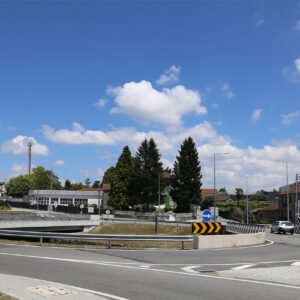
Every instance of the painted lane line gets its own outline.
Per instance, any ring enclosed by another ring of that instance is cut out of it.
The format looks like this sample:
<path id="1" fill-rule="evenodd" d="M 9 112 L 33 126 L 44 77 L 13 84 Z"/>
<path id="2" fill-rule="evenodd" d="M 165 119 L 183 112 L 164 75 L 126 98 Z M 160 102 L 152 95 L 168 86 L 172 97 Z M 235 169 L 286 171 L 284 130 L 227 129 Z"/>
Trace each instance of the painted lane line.
<path id="1" fill-rule="evenodd" d="M 298 261 L 293 263 L 292 262 L 291 266 L 300 266 L 300 261 Z"/>
<path id="2" fill-rule="evenodd" d="M 138 270 L 158 272 L 172 274 L 188 276 L 194 276 L 204 278 L 220 280 L 229 281 L 239 282 L 243 282 L 261 285 L 271 286 L 278 287 L 295 289 L 300 290 L 300 286 L 286 285 L 286 284 L 267 282 L 249 279 L 233 278 L 225 277 L 214 275 L 210 275 L 190 273 L 177 271 L 166 270 L 156 269 L 152 268 L 142 269 L 138 267 L 125 265 L 110 264 L 100 263 L 95 264 L 105 266 L 111 267 L 115 267 L 131 269 Z M 18 254 L 4 253 L 0 253 L 0 255 L 15 256 L 21 257 L 25 257 L 41 259 L 45 259 L 61 261 L 67 261 L 81 263 L 89 263 L 91 262 L 71 259 L 66 259 L 49 257 L 45 257 L 25 255 Z M 125 298 L 114 298 L 123 300 Z"/>
<path id="3" fill-rule="evenodd" d="M 256 265 L 257 264 L 249 264 L 247 265 L 243 265 L 236 267 L 231 268 L 231 270 L 239 270 L 249 268 Z"/>
<path id="4" fill-rule="evenodd" d="M 194 270 L 194 268 L 197 268 L 201 266 L 188 266 L 186 267 L 182 267 L 181 269 L 186 272 L 190 273 L 199 274 L 199 272 Z"/>

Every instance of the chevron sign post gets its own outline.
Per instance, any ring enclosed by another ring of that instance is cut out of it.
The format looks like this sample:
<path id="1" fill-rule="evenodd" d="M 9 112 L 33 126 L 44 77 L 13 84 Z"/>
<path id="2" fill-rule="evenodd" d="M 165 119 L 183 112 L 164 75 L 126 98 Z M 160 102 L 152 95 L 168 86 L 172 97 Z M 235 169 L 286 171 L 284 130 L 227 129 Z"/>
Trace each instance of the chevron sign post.
<path id="1" fill-rule="evenodd" d="M 221 224 L 217 222 L 213 223 L 192 223 L 192 233 L 195 234 L 218 234 L 221 229 Z"/>

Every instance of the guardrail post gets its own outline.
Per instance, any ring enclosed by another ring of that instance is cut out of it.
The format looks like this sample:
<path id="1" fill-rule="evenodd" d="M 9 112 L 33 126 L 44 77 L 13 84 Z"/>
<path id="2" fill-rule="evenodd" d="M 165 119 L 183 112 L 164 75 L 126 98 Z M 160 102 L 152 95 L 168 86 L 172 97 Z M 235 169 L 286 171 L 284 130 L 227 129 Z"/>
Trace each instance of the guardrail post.
<path id="1" fill-rule="evenodd" d="M 108 243 L 108 249 L 111 249 L 111 240 L 109 240 Z"/>
<path id="2" fill-rule="evenodd" d="M 40 237 L 40 246 L 43 246 L 43 239 L 44 238 Z"/>
<path id="3" fill-rule="evenodd" d="M 181 250 L 184 250 L 184 241 L 182 241 L 182 245 Z"/>

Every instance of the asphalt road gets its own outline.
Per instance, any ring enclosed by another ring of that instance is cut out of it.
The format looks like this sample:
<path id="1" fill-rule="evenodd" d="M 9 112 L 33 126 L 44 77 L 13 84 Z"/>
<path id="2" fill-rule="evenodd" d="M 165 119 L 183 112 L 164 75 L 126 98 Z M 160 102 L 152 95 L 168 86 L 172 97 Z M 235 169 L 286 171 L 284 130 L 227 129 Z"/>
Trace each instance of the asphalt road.
<path id="1" fill-rule="evenodd" d="M 281 273 L 282 267 L 289 272 L 297 268 L 291 265 L 300 263 L 300 235 L 267 234 L 267 238 L 275 241 L 262 246 L 230 249 L 197 251 L 193 250 L 123 250 L 105 249 L 99 250 L 54 248 L 8 245 L 0 244 L 0 273 L 37 278 L 98 291 L 129 299 L 173 299 L 214 299 L 231 299 L 298 299 L 300 292 L 300 272 L 296 269 L 296 281 L 291 283 L 282 275 L 287 273 Z M 256 269 L 258 274 L 273 274 L 272 280 L 267 277 L 255 277 Z M 241 269 L 245 272 L 243 277 L 230 272 Z M 247 272 L 252 271 L 252 275 L 247 276 Z"/>

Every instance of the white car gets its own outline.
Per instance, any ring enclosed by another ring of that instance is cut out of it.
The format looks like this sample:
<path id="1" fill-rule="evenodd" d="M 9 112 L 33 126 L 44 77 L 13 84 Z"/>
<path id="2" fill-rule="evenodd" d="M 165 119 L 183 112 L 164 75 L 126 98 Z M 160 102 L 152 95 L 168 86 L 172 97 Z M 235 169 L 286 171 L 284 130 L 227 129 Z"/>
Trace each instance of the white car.
<path id="1" fill-rule="evenodd" d="M 290 232 L 290 234 L 293 234 L 294 232 L 294 227 L 293 223 L 292 223 L 288 221 L 275 221 L 277 222 L 273 223 L 270 229 L 271 234 L 272 233 L 277 232 L 279 235 L 282 231 L 285 235 L 287 233 L 285 232 Z"/>

